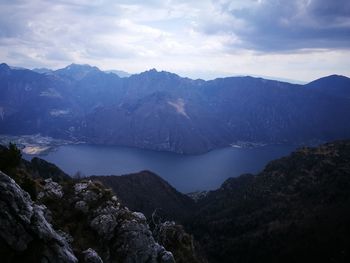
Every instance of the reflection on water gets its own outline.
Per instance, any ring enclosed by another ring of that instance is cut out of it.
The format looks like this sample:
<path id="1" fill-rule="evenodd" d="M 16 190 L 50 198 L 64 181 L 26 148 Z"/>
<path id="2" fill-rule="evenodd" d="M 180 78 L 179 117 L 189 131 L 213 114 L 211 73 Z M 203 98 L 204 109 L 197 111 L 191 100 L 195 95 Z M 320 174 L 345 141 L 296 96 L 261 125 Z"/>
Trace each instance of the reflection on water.
<path id="1" fill-rule="evenodd" d="M 248 149 L 244 148 L 235 148 L 231 147 L 217 150 L 201 155 L 183 155 L 166 152 L 159 152 L 126 147 L 110 146 L 84 145 L 62 145 L 57 150 L 40 157 L 57 165 L 66 172 L 72 175 L 78 171 L 86 175 L 119 175 L 137 172 L 141 170 L 149 170 L 155 172 L 166 180 L 181 192 L 189 192 L 199 190 L 209 190 L 218 188 L 228 177 L 234 177 L 244 173 L 256 173 L 263 169 L 268 161 L 287 155 L 296 148 L 296 146 L 286 145 L 271 145 Z M 31 159 L 33 156 L 24 156 Z"/>

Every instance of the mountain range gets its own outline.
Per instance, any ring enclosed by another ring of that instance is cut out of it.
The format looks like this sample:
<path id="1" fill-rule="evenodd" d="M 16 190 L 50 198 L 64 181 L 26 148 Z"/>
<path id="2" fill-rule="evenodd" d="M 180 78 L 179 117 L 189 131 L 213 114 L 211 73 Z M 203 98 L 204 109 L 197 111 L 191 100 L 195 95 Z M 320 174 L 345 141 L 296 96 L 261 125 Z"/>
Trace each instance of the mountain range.
<path id="1" fill-rule="evenodd" d="M 59 70 L 31 70 L 11 67 L 3 63 L 0 67 L 0 133 L 18 135 L 38 133 L 53 137 L 99 144 L 119 145 L 190 154 L 202 153 L 216 148 L 225 147 L 240 141 L 271 143 L 293 143 L 300 144 L 346 138 L 350 138 L 350 78 L 334 75 L 322 78 L 304 85 L 250 77 L 234 77 L 220 78 L 208 81 L 184 78 L 169 72 L 152 70 L 122 78 L 115 74 L 102 71 L 96 67 L 73 64 Z"/>

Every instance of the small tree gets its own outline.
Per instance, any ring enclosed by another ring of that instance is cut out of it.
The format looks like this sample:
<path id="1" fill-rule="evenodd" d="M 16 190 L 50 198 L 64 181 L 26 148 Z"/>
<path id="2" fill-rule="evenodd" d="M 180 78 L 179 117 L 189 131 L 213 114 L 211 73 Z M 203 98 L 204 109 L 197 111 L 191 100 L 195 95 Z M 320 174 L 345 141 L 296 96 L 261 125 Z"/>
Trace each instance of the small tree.
<path id="1" fill-rule="evenodd" d="M 15 144 L 10 142 L 8 146 L 8 149 L 4 149 L 0 154 L 0 169 L 4 171 L 6 173 L 10 171 L 12 169 L 16 167 L 20 164 L 22 156 L 21 151 L 19 150 Z"/>
<path id="2" fill-rule="evenodd" d="M 85 177 L 86 177 L 81 171 L 77 171 L 73 176 L 73 179 L 78 181 L 84 178 Z"/>
<path id="3" fill-rule="evenodd" d="M 19 150 L 15 144 L 10 142 L 9 145 L 9 159 L 10 157 L 12 167 L 15 167 L 19 165 L 21 160 L 22 156 L 20 149 Z"/>

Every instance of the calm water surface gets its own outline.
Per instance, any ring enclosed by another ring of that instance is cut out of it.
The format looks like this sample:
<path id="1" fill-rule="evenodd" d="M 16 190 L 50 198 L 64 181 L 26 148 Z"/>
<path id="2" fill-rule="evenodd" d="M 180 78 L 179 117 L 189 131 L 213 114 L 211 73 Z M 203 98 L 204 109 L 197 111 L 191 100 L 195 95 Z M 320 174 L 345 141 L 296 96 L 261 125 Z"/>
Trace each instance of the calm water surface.
<path id="1" fill-rule="evenodd" d="M 256 173 L 263 169 L 266 164 L 271 160 L 287 155 L 291 152 L 296 149 L 296 146 L 286 145 L 271 145 L 248 149 L 230 147 L 212 151 L 201 155 L 183 155 L 166 152 L 159 152 L 126 147 L 87 145 L 68 145 L 60 146 L 57 150 L 39 157 L 55 164 L 67 173 L 72 175 L 79 171 L 86 175 L 120 175 L 137 172 L 143 170 L 149 170 L 156 173 L 166 180 L 181 192 L 189 192 L 199 190 L 209 190 L 218 188 L 228 177 L 235 177 L 243 173 Z"/>

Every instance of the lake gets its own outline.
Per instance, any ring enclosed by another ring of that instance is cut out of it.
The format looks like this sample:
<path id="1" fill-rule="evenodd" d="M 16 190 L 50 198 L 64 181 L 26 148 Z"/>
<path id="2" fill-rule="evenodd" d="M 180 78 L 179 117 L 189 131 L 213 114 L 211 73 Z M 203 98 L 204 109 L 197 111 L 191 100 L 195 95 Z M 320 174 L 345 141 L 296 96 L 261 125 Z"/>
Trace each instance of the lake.
<path id="1" fill-rule="evenodd" d="M 152 151 L 126 147 L 79 144 L 80 145 L 66 145 L 60 146 L 55 150 L 39 157 L 55 164 L 68 174 L 72 175 L 79 171 L 85 175 L 120 175 L 137 172 L 143 170 L 149 170 L 156 173 L 167 181 L 178 190 L 185 193 L 200 190 L 210 190 L 218 188 L 228 177 L 235 177 L 245 173 L 256 173 L 263 169 L 266 164 L 271 160 L 287 155 L 291 152 L 296 149 L 296 146 L 288 145 L 270 145 L 253 148 L 238 148 L 230 147 L 216 150 L 200 155 L 184 155 L 173 153 Z M 27 160 L 34 156 L 24 155 Z"/>

